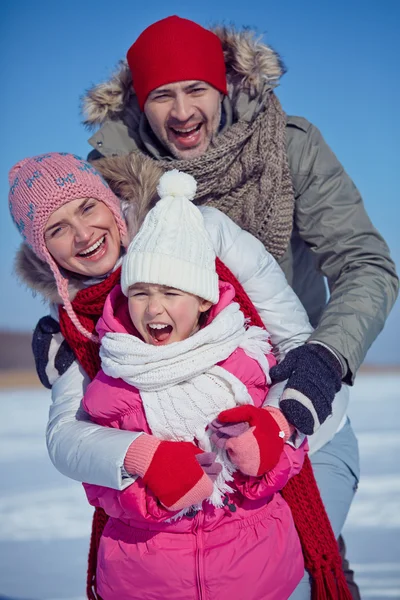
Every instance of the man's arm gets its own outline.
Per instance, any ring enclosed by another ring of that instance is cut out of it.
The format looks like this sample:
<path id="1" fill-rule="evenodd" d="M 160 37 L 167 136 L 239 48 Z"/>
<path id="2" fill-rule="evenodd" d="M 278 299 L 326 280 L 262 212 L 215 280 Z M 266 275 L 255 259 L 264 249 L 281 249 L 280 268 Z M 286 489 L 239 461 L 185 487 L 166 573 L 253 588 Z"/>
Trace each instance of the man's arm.
<path id="1" fill-rule="evenodd" d="M 299 128 L 295 122 L 287 128 L 289 161 L 295 190 L 295 222 L 301 237 L 316 256 L 317 268 L 327 278 L 331 294 L 329 301 L 310 340 L 321 342 L 343 357 L 349 368 L 344 380 L 349 383 L 353 383 L 355 375 L 369 348 L 382 329 L 398 293 L 398 277 L 386 243 L 372 224 L 366 212 L 359 192 L 316 128 L 303 119 L 299 119 Z"/>

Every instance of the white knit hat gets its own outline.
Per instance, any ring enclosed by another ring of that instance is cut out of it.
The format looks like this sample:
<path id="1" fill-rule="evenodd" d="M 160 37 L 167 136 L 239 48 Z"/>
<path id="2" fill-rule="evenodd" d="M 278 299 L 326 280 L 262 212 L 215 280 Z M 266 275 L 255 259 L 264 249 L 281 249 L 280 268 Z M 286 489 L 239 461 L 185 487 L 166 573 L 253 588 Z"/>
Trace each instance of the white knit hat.
<path id="1" fill-rule="evenodd" d="M 160 199 L 152 210 L 148 213 L 142 226 L 130 245 L 123 261 L 121 277 L 122 292 L 127 296 L 129 287 L 137 283 L 150 283 L 168 286 L 190 293 L 216 304 L 219 299 L 218 277 L 215 266 L 215 254 L 212 242 L 205 228 L 203 217 L 198 208 L 192 204 L 196 189 L 196 180 L 190 175 L 173 169 L 161 177 L 157 189 Z"/>

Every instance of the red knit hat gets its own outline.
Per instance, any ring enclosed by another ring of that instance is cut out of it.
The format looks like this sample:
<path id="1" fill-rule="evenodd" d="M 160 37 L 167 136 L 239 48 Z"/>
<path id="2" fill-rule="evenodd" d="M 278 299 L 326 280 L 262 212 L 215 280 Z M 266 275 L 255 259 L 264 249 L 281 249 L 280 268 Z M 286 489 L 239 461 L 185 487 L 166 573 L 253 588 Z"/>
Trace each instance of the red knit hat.
<path id="1" fill-rule="evenodd" d="M 223 52 L 220 39 L 212 32 L 192 21 L 175 16 L 171 16 L 154 23 L 144 30 L 128 51 L 127 56 L 128 64 L 132 74 L 133 85 L 142 111 L 147 98 L 151 91 L 163 85 L 179 81 L 198 80 L 208 83 L 224 94 L 227 95 L 226 72 Z"/>

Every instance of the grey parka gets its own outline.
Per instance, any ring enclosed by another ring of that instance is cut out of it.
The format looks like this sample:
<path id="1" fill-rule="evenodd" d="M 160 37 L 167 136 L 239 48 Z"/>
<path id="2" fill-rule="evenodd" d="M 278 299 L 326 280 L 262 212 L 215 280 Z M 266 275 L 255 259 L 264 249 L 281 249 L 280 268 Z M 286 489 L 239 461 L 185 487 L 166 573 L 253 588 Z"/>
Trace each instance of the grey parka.
<path id="1" fill-rule="evenodd" d="M 356 373 L 367 351 L 383 327 L 398 294 L 398 278 L 387 245 L 369 219 L 358 191 L 338 160 L 323 139 L 318 129 L 302 117 L 288 117 L 286 130 L 288 159 L 295 193 L 294 225 L 290 244 L 285 254 L 279 261 L 288 281 L 304 304 L 312 324 L 316 328 L 310 339 L 321 342 L 334 350 L 341 360 L 345 382 L 352 384 Z M 84 99 L 85 125 L 101 127 L 89 140 L 94 149 L 89 156 L 91 160 L 139 151 L 154 158 L 169 158 L 153 136 L 143 114 L 139 110 L 132 87 L 130 73 L 125 63 L 121 63 L 119 70 L 110 81 L 93 88 Z M 229 97 L 223 100 L 225 127 L 238 119 L 250 122 L 260 110 L 260 98 L 275 85 L 284 69 L 277 54 L 265 45 L 255 41 L 249 32 L 237 32 L 220 29 L 215 32 L 220 36 L 226 54 Z M 325 286 L 324 276 L 328 283 L 330 297 Z"/>

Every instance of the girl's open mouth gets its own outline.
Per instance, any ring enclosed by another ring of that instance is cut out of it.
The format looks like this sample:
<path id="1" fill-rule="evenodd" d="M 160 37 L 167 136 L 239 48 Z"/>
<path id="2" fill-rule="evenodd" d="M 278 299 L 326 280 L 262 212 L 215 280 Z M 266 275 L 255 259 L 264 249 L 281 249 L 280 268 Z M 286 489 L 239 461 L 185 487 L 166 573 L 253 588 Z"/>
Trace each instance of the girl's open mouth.
<path id="1" fill-rule="evenodd" d="M 147 330 L 152 339 L 157 343 L 162 343 L 168 340 L 172 332 L 173 328 L 171 325 L 159 324 L 147 324 Z"/>

